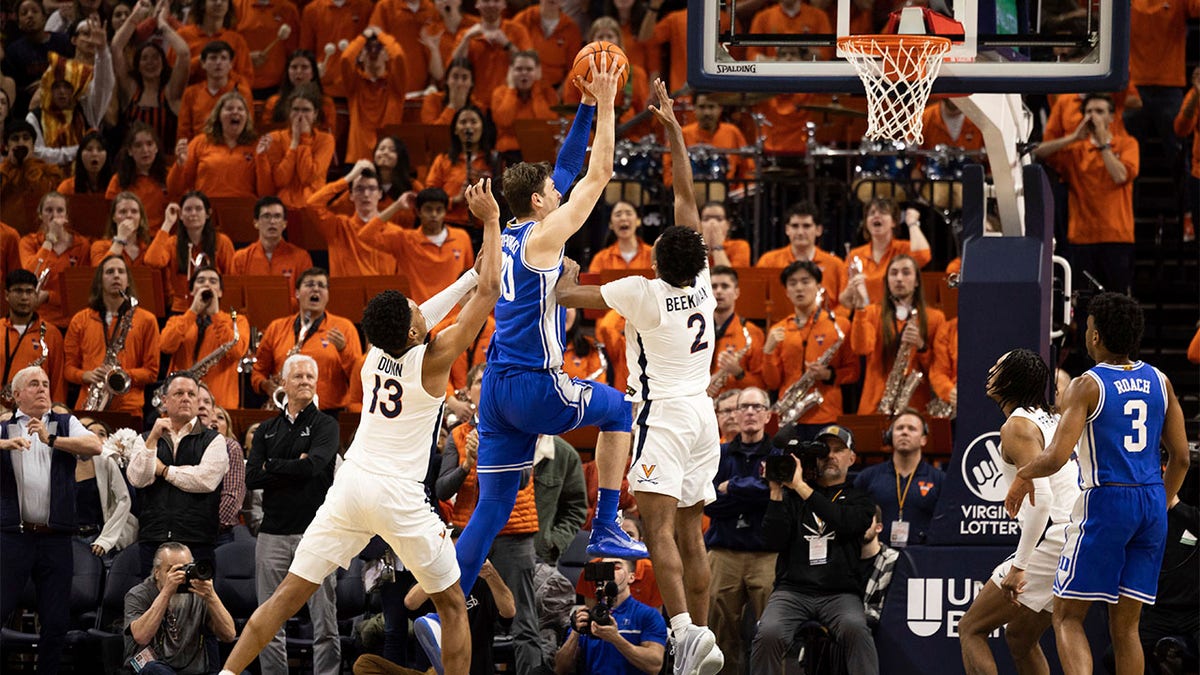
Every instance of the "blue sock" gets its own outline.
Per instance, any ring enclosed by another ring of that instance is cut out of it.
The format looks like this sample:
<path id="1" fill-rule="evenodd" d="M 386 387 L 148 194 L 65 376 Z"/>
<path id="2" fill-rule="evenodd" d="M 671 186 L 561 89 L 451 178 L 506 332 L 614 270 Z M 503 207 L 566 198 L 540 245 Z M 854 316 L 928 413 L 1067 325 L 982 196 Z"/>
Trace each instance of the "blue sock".
<path id="1" fill-rule="evenodd" d="M 474 510 L 456 545 L 456 552 L 461 574 L 460 581 L 464 594 L 469 594 L 477 579 L 479 572 L 497 534 L 507 524 L 515 504 L 521 477 L 521 471 L 510 471 L 501 473 L 478 473 L 479 498 Z"/>
<path id="2" fill-rule="evenodd" d="M 595 519 L 607 523 L 615 522 L 617 518 L 617 511 L 619 503 L 620 490 L 616 489 L 599 488 L 599 496 Z"/>

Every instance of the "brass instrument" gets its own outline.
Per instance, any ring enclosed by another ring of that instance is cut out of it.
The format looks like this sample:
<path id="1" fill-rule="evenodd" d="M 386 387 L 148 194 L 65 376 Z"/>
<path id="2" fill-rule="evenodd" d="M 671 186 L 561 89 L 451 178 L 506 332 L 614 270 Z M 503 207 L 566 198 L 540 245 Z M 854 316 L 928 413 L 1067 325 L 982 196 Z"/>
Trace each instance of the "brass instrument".
<path id="1" fill-rule="evenodd" d="M 708 396 L 715 397 L 725 386 L 730 376 L 729 372 L 718 368 L 718 371 L 712 375 L 706 392 Z M 752 335 L 743 321 L 742 326 L 742 331 L 744 339 L 744 344 L 743 348 L 734 352 L 737 360 L 739 363 L 752 347 Z"/>
<path id="2" fill-rule="evenodd" d="M 247 374 L 252 372 L 254 364 L 257 363 L 256 353 L 262 338 L 262 331 L 251 325 L 248 348 L 245 354 L 239 362 L 237 371 L 241 374 Z"/>
<path id="3" fill-rule="evenodd" d="M 51 270 L 48 266 L 39 272 L 34 291 L 35 297 L 40 295 L 40 292 L 43 290 Z"/>
<path id="4" fill-rule="evenodd" d="M 931 417 L 937 418 L 952 419 L 956 418 L 956 407 L 948 401 L 943 400 L 935 396 L 930 402 L 926 409 L 927 414 Z"/>
<path id="5" fill-rule="evenodd" d="M 137 299 L 129 295 L 128 291 L 123 291 L 126 300 L 124 304 L 125 312 L 120 315 L 117 328 L 107 348 L 104 360 L 101 365 L 104 374 L 99 382 L 89 385 L 83 410 L 100 411 L 106 408 L 113 394 L 125 394 L 132 388 L 132 378 L 120 367 L 119 356 L 124 347 L 138 303 Z"/>
<path id="6" fill-rule="evenodd" d="M 46 321 L 40 321 L 39 336 L 40 356 L 25 367 L 41 367 L 45 360 L 48 354 L 48 349 L 45 341 L 45 337 L 47 328 Z M 8 381 L 0 391 L 0 407 L 10 409 L 14 408 L 14 403 L 12 383 Z"/>
<path id="7" fill-rule="evenodd" d="M 282 386 L 282 364 L 288 359 L 301 351 L 306 336 L 312 324 L 305 321 L 302 314 L 300 328 L 294 346 L 289 349 L 280 365 L 280 370 L 269 379 L 278 385 L 264 406 L 266 410 L 276 409 L 281 411 L 286 408 L 287 398 Z"/>
<path id="8" fill-rule="evenodd" d="M 594 372 L 590 373 L 586 379 L 601 381 L 600 378 L 604 377 L 607 373 L 609 365 L 605 350 L 605 345 L 597 341 L 594 345 L 599 361 L 599 366 Z"/>
<path id="9" fill-rule="evenodd" d="M 780 396 L 772 410 L 779 415 L 780 426 L 796 422 L 812 409 L 821 405 L 824 401 L 823 396 L 816 387 L 816 377 L 812 369 L 808 370 Z M 845 334 L 838 325 L 834 313 L 829 310 L 824 310 L 833 322 L 838 339 L 824 351 L 815 363 L 816 366 L 828 367 L 845 340 Z M 821 309 L 813 316 L 814 323 L 820 317 Z M 819 295 L 818 308 L 822 304 Z"/>
<path id="10" fill-rule="evenodd" d="M 924 375 L 920 370 L 911 373 L 907 373 L 915 353 L 915 345 L 901 345 L 897 352 L 893 365 L 885 384 L 885 388 L 877 409 L 879 413 L 891 416 L 897 415 L 906 408 L 911 397 Z M 918 312 L 914 307 L 908 320 L 915 318 Z"/>
<path id="11" fill-rule="evenodd" d="M 233 324 L 233 336 L 231 340 L 221 345 L 195 363 L 189 368 L 178 372 L 188 374 L 198 381 L 202 379 L 212 367 L 224 357 L 237 343 L 240 339 L 240 333 L 237 321 L 237 312 L 235 308 L 230 313 Z M 153 407 L 159 408 L 163 401 L 161 387 L 154 395 L 151 402 Z"/>

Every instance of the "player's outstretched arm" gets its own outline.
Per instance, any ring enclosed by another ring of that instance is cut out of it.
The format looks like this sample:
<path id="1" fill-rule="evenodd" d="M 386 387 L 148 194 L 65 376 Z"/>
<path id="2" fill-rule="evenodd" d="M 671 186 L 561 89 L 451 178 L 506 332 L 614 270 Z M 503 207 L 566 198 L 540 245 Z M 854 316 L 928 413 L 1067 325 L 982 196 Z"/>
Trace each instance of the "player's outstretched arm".
<path id="1" fill-rule="evenodd" d="M 661 79 L 656 79 L 653 84 L 654 92 L 658 102 L 657 106 L 651 105 L 650 109 L 664 128 L 664 132 L 669 144 L 672 161 L 675 224 L 700 232 L 701 224 L 698 208 L 694 193 L 692 169 L 681 127 L 674 113 L 674 102 L 670 97 L 665 84 Z"/>
<path id="2" fill-rule="evenodd" d="M 1189 453 L 1184 416 L 1169 379 L 1164 376 L 1164 384 L 1168 398 L 1161 442 L 1166 447 L 1168 454 L 1166 469 L 1164 475 L 1164 482 L 1168 506 L 1172 503 L 1182 485 L 1189 467 Z"/>
<path id="3" fill-rule="evenodd" d="M 491 192 L 491 178 L 477 182 L 466 190 L 466 199 L 472 213 L 483 222 L 484 236 L 479 254 L 476 293 L 463 307 L 454 324 L 439 333 L 429 347 L 424 362 L 423 383 L 427 391 L 434 395 L 444 393 L 450 367 L 454 361 L 470 344 L 479 333 L 500 295 L 501 264 L 499 207 Z"/>
<path id="4" fill-rule="evenodd" d="M 597 127 L 587 171 L 583 179 L 575 186 L 571 199 L 549 214 L 541 224 L 530 235 L 527 241 L 527 258 L 534 262 L 551 258 L 555 260 L 566 241 L 577 232 L 593 209 L 612 175 L 615 127 L 614 102 L 619 78 L 626 66 L 610 60 L 603 52 L 599 58 L 591 57 L 591 83 L 579 83 L 597 102 Z"/>
<path id="5" fill-rule="evenodd" d="M 602 295 L 600 286 L 590 285 L 580 285 L 578 279 L 580 268 L 577 262 L 569 258 L 563 258 L 563 268 L 556 289 L 556 295 L 558 304 L 564 307 L 584 309 L 610 309 Z"/>
<path id="6" fill-rule="evenodd" d="M 1067 462 L 1083 431 L 1088 417 L 1099 403 L 1099 387 L 1090 376 L 1084 375 L 1072 380 L 1063 396 L 1062 415 L 1053 439 L 1035 459 L 1021 468 L 1010 487 L 1005 502 L 1006 510 L 1012 518 L 1016 516 L 1025 495 L 1031 495 L 1031 503 L 1036 503 L 1033 493 L 1032 479 L 1052 475 Z"/>
<path id="7" fill-rule="evenodd" d="M 1052 495 L 1048 478 L 1037 478 L 1033 480 L 1035 498 L 1031 500 L 1031 507 L 1026 513 L 1026 518 L 1022 527 L 1013 565 L 1022 570 L 1026 569 L 1031 555 L 1042 535 L 1049 519 Z M 1043 449 L 1044 441 L 1040 429 L 1030 420 L 1020 417 L 1010 417 L 1001 428 L 1001 448 L 1006 460 L 1017 466 L 1024 466 L 1034 461 Z"/>

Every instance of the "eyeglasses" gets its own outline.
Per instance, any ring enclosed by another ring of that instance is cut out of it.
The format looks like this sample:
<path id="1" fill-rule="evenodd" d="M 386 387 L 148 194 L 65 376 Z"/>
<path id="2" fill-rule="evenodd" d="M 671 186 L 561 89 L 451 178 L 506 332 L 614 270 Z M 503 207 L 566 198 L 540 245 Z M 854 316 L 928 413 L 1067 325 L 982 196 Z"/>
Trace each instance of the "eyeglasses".
<path id="1" fill-rule="evenodd" d="M 307 281 L 300 285 L 302 288 L 317 289 L 327 289 L 329 285 L 325 282 L 315 281 Z"/>
<path id="2" fill-rule="evenodd" d="M 744 412 L 753 412 L 757 413 L 767 410 L 767 406 L 765 404 L 757 403 L 743 403 L 738 406 L 737 410 Z"/>
<path id="3" fill-rule="evenodd" d="M 738 408 L 734 407 L 735 408 L 719 408 L 715 411 L 717 415 L 730 415 L 736 413 Z"/>

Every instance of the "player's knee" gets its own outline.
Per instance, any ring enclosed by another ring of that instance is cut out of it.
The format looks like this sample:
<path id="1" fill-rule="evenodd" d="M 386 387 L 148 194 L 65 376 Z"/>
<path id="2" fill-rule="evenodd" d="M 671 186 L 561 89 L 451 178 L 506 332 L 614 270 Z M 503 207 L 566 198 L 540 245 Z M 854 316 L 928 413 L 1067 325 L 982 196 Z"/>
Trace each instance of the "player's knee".
<path id="1" fill-rule="evenodd" d="M 1023 625 L 1019 622 L 1010 622 L 1005 630 L 1005 640 L 1011 654 L 1018 657 L 1029 652 L 1038 645 L 1040 634 L 1033 627 Z"/>

